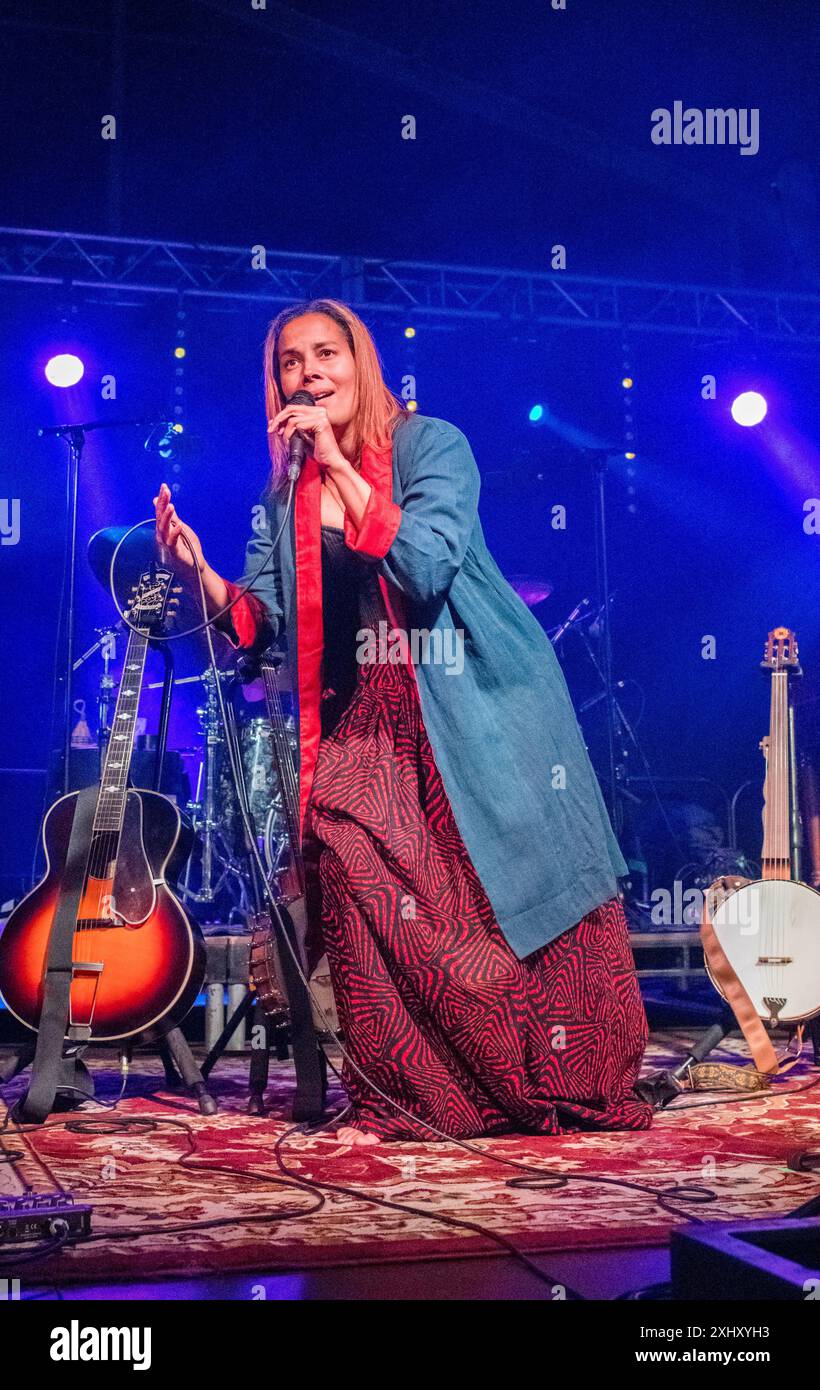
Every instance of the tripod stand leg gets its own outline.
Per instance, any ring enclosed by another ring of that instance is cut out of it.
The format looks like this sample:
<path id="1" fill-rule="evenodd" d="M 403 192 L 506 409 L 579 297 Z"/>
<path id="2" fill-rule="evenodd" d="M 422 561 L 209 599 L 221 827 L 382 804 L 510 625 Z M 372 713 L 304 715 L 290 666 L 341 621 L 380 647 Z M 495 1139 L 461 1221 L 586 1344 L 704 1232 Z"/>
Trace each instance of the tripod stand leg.
<path id="1" fill-rule="evenodd" d="M 304 1066 L 303 1071 L 309 1070 L 304 1085 L 301 1089 L 298 1085 L 292 1111 L 293 1119 L 300 1122 L 309 1122 L 321 1120 L 326 1110 L 327 1084 L 327 1065 L 325 1055 L 316 1038 L 315 1030 L 312 1025 L 309 1044 L 312 1050 L 312 1059 L 308 1068 Z M 296 1052 L 294 1043 L 294 1058 Z"/>
<path id="2" fill-rule="evenodd" d="M 247 1113 L 261 1116 L 265 1112 L 264 1097 L 269 1077 L 269 1062 L 272 1039 L 272 1031 L 269 1020 L 261 1004 L 257 998 L 255 1005 L 252 1028 L 252 1042 L 249 1072 L 249 1094 Z M 261 1045 L 257 1046 L 257 1041 L 261 1041 Z"/>
<path id="3" fill-rule="evenodd" d="M 201 1073 L 203 1078 L 207 1077 L 225 1050 L 227 1044 L 253 1008 L 256 1002 L 255 994 L 248 990 L 239 1006 L 231 1016 L 218 1038 L 209 1051 L 201 1066 Z"/>
<path id="4" fill-rule="evenodd" d="M 163 1064 L 166 1087 L 171 1090 L 179 1090 L 182 1085 L 182 1079 L 174 1063 L 174 1059 L 166 1037 L 158 1043 L 159 1054 Z"/>
<path id="5" fill-rule="evenodd" d="M 322 1118 L 325 1110 L 327 1083 L 327 1068 L 324 1054 L 318 1043 L 309 1004 L 305 1016 L 298 1017 L 292 1005 L 291 1042 L 297 1081 L 292 1110 L 292 1120 L 299 1122 L 317 1121 Z"/>
<path id="6" fill-rule="evenodd" d="M 217 1113 L 218 1107 L 213 1097 L 208 1091 L 201 1072 L 194 1059 L 187 1041 L 179 1028 L 172 1028 L 166 1036 L 165 1041 L 169 1051 L 186 1087 L 192 1090 L 198 1101 L 200 1112 L 204 1115 L 212 1115 Z"/>
<path id="7" fill-rule="evenodd" d="M 296 1088 L 291 1117 L 298 1122 L 316 1121 L 322 1118 L 325 1108 L 327 1081 L 326 1061 L 317 1039 L 308 991 L 295 966 L 289 949 L 284 942 L 279 948 L 283 982 L 289 1006 L 290 1020 L 291 1047 L 296 1073 Z M 292 923 L 286 914 L 285 929 L 288 933 L 294 950 L 299 952 L 299 944 Z"/>

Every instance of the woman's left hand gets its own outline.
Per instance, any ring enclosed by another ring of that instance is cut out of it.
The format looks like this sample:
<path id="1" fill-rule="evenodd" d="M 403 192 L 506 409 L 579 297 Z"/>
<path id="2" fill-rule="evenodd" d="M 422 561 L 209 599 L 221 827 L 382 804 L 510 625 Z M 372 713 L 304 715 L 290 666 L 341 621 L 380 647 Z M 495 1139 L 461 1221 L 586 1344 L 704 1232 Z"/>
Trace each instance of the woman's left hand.
<path id="1" fill-rule="evenodd" d="M 345 465 L 346 461 L 339 448 L 324 405 L 287 405 L 269 422 L 268 432 L 280 434 L 287 445 L 296 430 L 303 432 L 311 442 L 310 452 L 318 463 L 331 470 Z"/>

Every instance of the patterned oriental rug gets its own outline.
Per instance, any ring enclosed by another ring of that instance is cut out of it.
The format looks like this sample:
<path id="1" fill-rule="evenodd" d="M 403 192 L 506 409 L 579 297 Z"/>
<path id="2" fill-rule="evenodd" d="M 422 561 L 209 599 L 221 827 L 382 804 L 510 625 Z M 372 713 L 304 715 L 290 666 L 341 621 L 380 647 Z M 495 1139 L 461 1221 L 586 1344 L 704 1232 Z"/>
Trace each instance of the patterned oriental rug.
<path id="1" fill-rule="evenodd" d="M 343 1148 L 331 1135 L 291 1135 L 281 1150 L 285 1165 L 299 1178 L 342 1185 L 359 1193 L 413 1206 L 418 1214 L 373 1204 L 354 1195 L 325 1190 L 323 1204 L 312 1189 L 287 1185 L 277 1164 L 272 1145 L 287 1129 L 292 1080 L 291 1064 L 271 1062 L 270 1113 L 260 1119 L 244 1114 L 246 1061 L 236 1054 L 220 1063 L 210 1079 L 221 1110 L 214 1118 L 202 1118 L 192 1098 L 166 1090 L 158 1062 L 138 1054 L 125 1096 L 112 1113 L 95 1102 L 21 1136 L 12 1127 L 3 1131 L 3 1147 L 22 1156 L 16 1164 L 0 1163 L 0 1197 L 22 1180 L 39 1192 L 62 1188 L 93 1207 L 92 1239 L 26 1269 L 29 1279 L 55 1284 L 146 1279 L 252 1270 L 260 1273 L 364 1263 L 498 1255 L 500 1246 L 468 1226 L 443 1225 L 434 1215 L 483 1226 L 529 1253 L 665 1245 L 671 1229 L 693 1219 L 716 1221 L 782 1216 L 820 1192 L 820 1174 L 789 1169 L 795 1153 L 820 1145 L 820 1074 L 805 1058 L 760 1098 L 727 1104 L 728 1092 L 687 1095 L 656 1117 L 650 1131 L 635 1133 L 576 1133 L 553 1137 L 508 1136 L 473 1141 L 482 1155 L 443 1142 L 387 1144 L 368 1149 Z M 640 1189 L 582 1180 L 534 1188 L 509 1187 L 508 1179 L 522 1176 L 498 1160 L 512 1159 L 570 1177 L 619 1179 Z M 646 1071 L 677 1064 L 684 1054 L 682 1041 L 666 1034 L 650 1042 Z M 120 1088 L 119 1074 L 105 1057 L 92 1063 L 99 1100 L 115 1100 Z M 667 1210 L 651 1194 L 693 1185 L 715 1193 L 705 1204 L 670 1197 Z M 709 1060 L 747 1062 L 745 1043 L 729 1039 Z M 93 1119 L 96 1133 L 72 1132 L 66 1125 Z M 141 1122 L 122 1132 L 105 1123 L 124 1119 Z M 20 1091 L 20 1080 L 5 1088 L 9 1104 Z M 330 1094 L 333 1110 L 342 1107 L 338 1088 Z"/>

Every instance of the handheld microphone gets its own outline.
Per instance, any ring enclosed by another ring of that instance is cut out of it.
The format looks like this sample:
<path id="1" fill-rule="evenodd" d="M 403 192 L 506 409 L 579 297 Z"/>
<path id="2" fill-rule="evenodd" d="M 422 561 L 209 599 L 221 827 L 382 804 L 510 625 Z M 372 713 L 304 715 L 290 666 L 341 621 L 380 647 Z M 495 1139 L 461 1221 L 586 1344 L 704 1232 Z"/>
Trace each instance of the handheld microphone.
<path id="1" fill-rule="evenodd" d="M 295 430 L 289 442 L 289 458 L 288 479 L 294 482 L 298 479 L 310 445 L 309 439 L 300 431 Z M 316 403 L 313 394 L 306 390 L 298 390 L 288 399 L 287 404 L 306 405 L 312 405 Z"/>

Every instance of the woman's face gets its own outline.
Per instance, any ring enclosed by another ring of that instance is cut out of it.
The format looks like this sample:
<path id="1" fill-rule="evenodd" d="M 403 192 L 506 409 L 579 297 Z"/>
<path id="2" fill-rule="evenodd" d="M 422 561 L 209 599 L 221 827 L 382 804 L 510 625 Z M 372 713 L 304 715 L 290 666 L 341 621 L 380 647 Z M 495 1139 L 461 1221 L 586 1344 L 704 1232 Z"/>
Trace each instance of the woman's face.
<path id="1" fill-rule="evenodd" d="M 278 349 L 279 374 L 284 395 L 288 398 L 299 389 L 309 390 L 325 407 L 330 423 L 337 433 L 350 423 L 355 412 L 356 364 L 342 329 L 329 317 L 320 313 L 309 313 L 294 319 L 286 324 L 279 338 Z"/>

